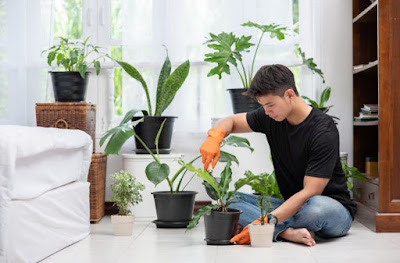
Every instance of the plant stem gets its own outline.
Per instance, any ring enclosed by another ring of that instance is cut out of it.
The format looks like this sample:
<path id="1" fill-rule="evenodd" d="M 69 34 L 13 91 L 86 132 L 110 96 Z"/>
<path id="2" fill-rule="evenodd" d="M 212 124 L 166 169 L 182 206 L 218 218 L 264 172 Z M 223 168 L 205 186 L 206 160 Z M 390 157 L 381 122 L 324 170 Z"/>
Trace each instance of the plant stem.
<path id="1" fill-rule="evenodd" d="M 246 84 L 244 80 L 242 75 L 237 67 L 235 66 L 236 69 L 240 77 L 244 88 L 245 88 Z"/>
<path id="2" fill-rule="evenodd" d="M 144 142 L 134 131 L 133 132 L 134 136 L 137 138 L 147 151 L 149 153 L 150 153 L 153 158 L 157 163 L 161 164 L 160 159 L 159 160 L 158 156 L 155 156 Z M 132 129 L 133 130 L 133 127 Z"/>
<path id="3" fill-rule="evenodd" d="M 260 44 L 265 32 L 263 32 L 258 42 L 253 58 L 251 69 L 251 73 L 249 77 L 249 79 L 252 79 L 254 70 L 255 59 L 259 48 Z"/>
<path id="4" fill-rule="evenodd" d="M 244 80 L 246 84 L 244 87 L 245 88 L 249 88 L 247 80 L 247 75 L 243 64 L 241 60 L 240 63 L 241 64 L 244 76 Z"/>
<path id="5" fill-rule="evenodd" d="M 176 192 L 178 192 L 183 179 L 187 171 L 186 169 L 181 178 L 182 179 L 180 179 L 176 189 Z"/>
<path id="6" fill-rule="evenodd" d="M 166 178 L 170 188 L 170 192 L 173 192 L 173 186 L 169 178 L 168 177 Z"/>

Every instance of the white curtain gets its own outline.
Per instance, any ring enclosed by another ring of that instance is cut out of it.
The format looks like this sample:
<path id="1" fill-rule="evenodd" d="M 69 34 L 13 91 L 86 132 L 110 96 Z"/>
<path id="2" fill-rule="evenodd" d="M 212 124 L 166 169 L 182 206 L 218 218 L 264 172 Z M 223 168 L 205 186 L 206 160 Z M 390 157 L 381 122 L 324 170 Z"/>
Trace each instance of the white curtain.
<path id="1" fill-rule="evenodd" d="M 0 124 L 14 124 L 35 126 L 35 102 L 46 102 L 48 76 L 46 64 L 46 58 L 41 56 L 41 51 L 50 45 L 52 39 L 51 34 L 52 0 L 0 0 L 0 98 Z"/>
<path id="2" fill-rule="evenodd" d="M 231 67 L 231 76 L 224 75 L 220 81 L 217 76 L 207 77 L 208 71 L 216 65 L 204 62 L 204 54 L 211 52 L 207 46 L 203 45 L 210 33 L 233 32 L 237 35 L 245 34 L 253 36 L 251 42 L 256 44 L 260 33 L 258 29 L 241 27 L 241 24 L 250 21 L 262 24 L 278 23 L 289 28 L 293 28 L 292 0 L 222 0 L 218 1 L 206 0 L 198 1 L 176 0 L 124 0 L 122 4 L 122 45 L 123 59 L 138 68 L 147 82 L 150 89 L 154 109 L 155 90 L 160 69 L 165 57 L 164 45 L 168 47 L 168 52 L 174 68 L 187 59 L 191 60 L 191 68 L 188 78 L 177 94 L 173 102 L 163 115 L 168 116 L 179 116 L 175 130 L 189 132 L 203 132 L 210 128 L 211 118 L 227 116 L 232 113 L 229 95 L 226 89 L 233 88 L 241 88 L 240 79 L 235 69 Z M 294 55 L 294 46 L 298 41 L 298 37 L 294 35 L 283 41 L 272 40 L 266 35 L 258 53 L 255 69 L 262 65 L 272 63 L 280 63 L 288 65 L 299 63 L 298 59 Z M 133 108 L 138 109 L 147 109 L 147 105 L 145 95 L 139 83 L 131 79 L 128 75 L 124 74 L 123 83 L 123 112 Z M 244 57 L 246 67 L 250 65 L 254 49 Z"/>

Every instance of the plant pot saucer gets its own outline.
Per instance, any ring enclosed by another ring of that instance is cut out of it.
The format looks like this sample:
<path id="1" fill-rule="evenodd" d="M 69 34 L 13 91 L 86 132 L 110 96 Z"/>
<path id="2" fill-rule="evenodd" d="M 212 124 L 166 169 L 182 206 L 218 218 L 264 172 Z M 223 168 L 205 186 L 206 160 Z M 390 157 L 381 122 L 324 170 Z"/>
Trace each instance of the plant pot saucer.
<path id="1" fill-rule="evenodd" d="M 166 221 L 154 220 L 153 223 L 155 223 L 158 229 L 159 228 L 186 228 L 190 221 L 191 220 L 183 221 Z"/>
<path id="2" fill-rule="evenodd" d="M 134 152 L 138 154 L 148 154 L 147 150 L 145 149 L 134 149 Z M 159 149 L 159 153 L 162 154 L 168 154 L 173 150 L 170 148 L 166 148 L 168 149 Z M 156 149 L 149 149 L 154 153 L 156 153 Z"/>
<path id="3" fill-rule="evenodd" d="M 232 245 L 234 244 L 229 241 L 231 240 L 210 240 L 206 238 L 204 239 L 207 243 L 207 245 Z"/>

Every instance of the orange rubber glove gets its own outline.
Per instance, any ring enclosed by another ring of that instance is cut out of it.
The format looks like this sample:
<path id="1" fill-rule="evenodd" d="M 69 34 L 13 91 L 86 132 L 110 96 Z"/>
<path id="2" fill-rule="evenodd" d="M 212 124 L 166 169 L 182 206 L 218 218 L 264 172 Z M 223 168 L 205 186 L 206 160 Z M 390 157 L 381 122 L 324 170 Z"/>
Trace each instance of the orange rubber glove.
<path id="1" fill-rule="evenodd" d="M 212 168 L 214 168 L 217 163 L 220 156 L 220 145 L 225 136 L 225 132 L 223 129 L 219 128 L 213 128 L 208 131 L 208 135 L 207 139 L 203 142 L 200 148 L 200 152 L 202 156 L 202 161 L 204 165 L 204 170 L 207 170 L 212 160 Z"/>
<path id="2" fill-rule="evenodd" d="M 230 239 L 231 244 L 232 243 L 236 242 L 236 244 L 241 245 L 246 245 L 250 244 L 250 235 L 249 230 L 247 225 L 241 232 Z M 252 224 L 261 224 L 261 217 L 251 223 Z M 265 217 L 264 222 L 267 223 L 268 221 L 267 217 Z"/>

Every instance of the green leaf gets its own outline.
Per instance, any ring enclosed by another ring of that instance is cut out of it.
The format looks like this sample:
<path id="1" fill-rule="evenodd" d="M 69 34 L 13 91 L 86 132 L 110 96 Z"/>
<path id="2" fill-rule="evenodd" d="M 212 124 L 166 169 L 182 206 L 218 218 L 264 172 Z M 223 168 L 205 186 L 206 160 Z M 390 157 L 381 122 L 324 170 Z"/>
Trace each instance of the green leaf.
<path id="1" fill-rule="evenodd" d="M 231 183 L 232 179 L 232 173 L 231 166 L 231 162 L 228 161 L 224 169 L 221 173 L 221 177 L 219 186 L 220 190 L 221 197 L 224 197 L 227 192 L 229 189 L 229 184 Z"/>
<path id="2" fill-rule="evenodd" d="M 134 135 L 133 127 L 137 125 L 138 123 L 142 121 L 142 119 L 133 122 L 131 121 L 121 124 L 105 132 L 100 141 L 100 146 L 102 146 L 108 138 L 109 138 L 108 142 L 105 148 L 105 153 L 108 154 L 118 154 L 123 145 L 128 139 Z"/>
<path id="3" fill-rule="evenodd" d="M 140 82 L 145 92 L 147 100 L 149 112 L 149 113 L 151 117 L 152 111 L 151 103 L 150 99 L 149 92 L 147 85 L 142 76 L 137 69 L 128 63 L 126 62 L 120 61 L 116 61 L 124 70 L 126 73 L 139 82 Z"/>
<path id="4" fill-rule="evenodd" d="M 297 50 L 301 57 L 303 62 L 301 63 L 307 66 L 311 71 L 314 75 L 314 73 L 319 75 L 323 81 L 324 84 L 325 82 L 324 74 L 321 69 L 317 68 L 317 64 L 314 63 L 313 58 L 308 58 L 307 60 L 305 53 L 300 49 L 302 48 L 298 47 Z"/>
<path id="5" fill-rule="evenodd" d="M 235 162 L 238 166 L 239 164 L 239 162 L 236 156 L 221 150 L 220 153 L 221 154 L 219 160 L 219 162 Z"/>
<path id="6" fill-rule="evenodd" d="M 50 67 L 52 62 L 56 56 L 56 52 L 54 51 L 50 52 L 49 51 L 47 58 L 47 62 Z"/>
<path id="7" fill-rule="evenodd" d="M 306 96 L 301 96 L 301 97 L 309 102 L 313 107 L 318 108 L 319 108 L 319 106 L 317 102 L 313 100 Z"/>
<path id="8" fill-rule="evenodd" d="M 254 150 L 255 149 L 250 146 L 250 142 L 245 138 L 232 135 L 230 135 L 230 136 L 224 139 L 225 140 L 225 144 L 228 145 L 236 147 L 241 147 L 249 149 L 252 153 Z"/>
<path id="9" fill-rule="evenodd" d="M 139 110 L 133 109 L 129 111 L 125 114 L 125 115 L 121 122 L 120 121 L 120 125 L 124 124 L 132 120 L 133 118 Z M 143 122 L 144 119 L 142 118 L 138 121 Z"/>
<path id="10" fill-rule="evenodd" d="M 167 50 L 167 55 L 161 70 L 160 73 L 157 86 L 156 99 L 156 108 L 161 102 L 161 98 L 163 94 L 164 88 L 165 83 L 171 73 L 171 63 L 168 56 L 168 52 Z"/>
<path id="11" fill-rule="evenodd" d="M 282 40 L 284 39 L 286 34 L 287 34 L 288 28 L 274 23 L 266 25 L 262 25 L 249 21 L 249 22 L 242 24 L 242 26 L 249 27 L 257 28 L 261 30 L 264 33 L 268 32 L 269 34 L 270 32 L 270 38 L 277 38 L 278 40 Z"/>
<path id="12" fill-rule="evenodd" d="M 220 197 L 221 197 L 219 189 L 213 177 L 206 171 L 202 169 L 197 169 L 191 164 L 186 164 L 186 166 L 185 166 L 188 171 L 193 172 L 200 178 L 202 179 L 211 185 L 217 193 L 219 198 Z"/>
<path id="13" fill-rule="evenodd" d="M 204 206 L 197 211 L 194 215 L 192 219 L 189 223 L 187 227 L 187 230 L 191 230 L 193 228 L 198 224 L 201 217 L 205 215 L 210 215 L 212 211 L 212 210 L 216 210 L 218 207 L 218 205 L 216 204 L 211 204 Z"/>
<path id="14" fill-rule="evenodd" d="M 101 68 L 100 63 L 99 61 L 94 61 L 94 66 L 96 70 L 96 75 L 99 75 L 100 71 Z"/>
<path id="15" fill-rule="evenodd" d="M 331 86 L 330 88 L 329 86 L 325 88 L 321 94 L 320 101 L 320 102 L 319 106 L 322 107 L 324 106 L 324 103 L 328 101 L 330 97 L 331 91 Z"/>
<path id="16" fill-rule="evenodd" d="M 165 82 L 163 88 L 156 106 L 155 116 L 161 116 L 162 112 L 169 106 L 175 96 L 176 93 L 180 88 L 186 79 L 189 73 L 190 68 L 190 64 L 189 59 L 176 68 L 168 78 Z"/>
<path id="17" fill-rule="evenodd" d="M 155 161 L 153 161 L 147 165 L 145 171 L 147 179 L 156 185 L 154 186 L 156 186 L 163 181 L 169 176 L 170 170 L 169 166 L 167 164 L 163 163 L 159 163 Z"/>

